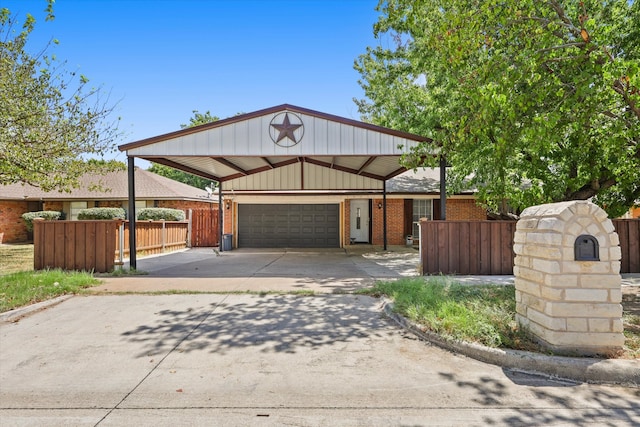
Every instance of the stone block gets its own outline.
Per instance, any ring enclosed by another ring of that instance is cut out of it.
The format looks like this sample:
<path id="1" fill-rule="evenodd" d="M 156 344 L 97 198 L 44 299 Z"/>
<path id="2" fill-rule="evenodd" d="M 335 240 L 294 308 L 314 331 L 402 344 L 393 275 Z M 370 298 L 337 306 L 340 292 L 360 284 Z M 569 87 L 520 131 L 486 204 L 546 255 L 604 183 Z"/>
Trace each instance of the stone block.
<path id="1" fill-rule="evenodd" d="M 613 332 L 611 327 L 611 323 L 610 319 L 606 318 L 588 318 L 589 330 L 591 332 L 602 333 Z"/>
<path id="2" fill-rule="evenodd" d="M 523 248 L 524 250 L 524 244 L 522 243 L 514 243 L 513 246 L 513 250 L 514 252 L 517 256 L 520 255 L 524 254 Z"/>
<path id="3" fill-rule="evenodd" d="M 568 261 L 566 260 L 562 262 L 562 271 L 568 273 L 597 274 L 612 274 L 612 262 L 590 261 Z"/>
<path id="4" fill-rule="evenodd" d="M 582 226 L 585 227 L 589 226 L 592 222 L 592 219 L 589 217 L 583 216 L 576 219 L 576 222 Z"/>
<path id="5" fill-rule="evenodd" d="M 622 319 L 611 319 L 611 331 L 615 333 L 623 333 L 623 323 Z"/>
<path id="6" fill-rule="evenodd" d="M 594 216 L 597 221 L 603 222 L 607 220 L 608 216 L 606 212 L 602 209 L 596 205 L 595 204 L 591 206 L 590 213 L 590 214 Z"/>
<path id="7" fill-rule="evenodd" d="M 576 223 L 571 223 L 564 232 L 572 236 L 576 236 L 576 237 L 581 234 L 583 234 L 583 228 L 580 224 Z"/>
<path id="8" fill-rule="evenodd" d="M 618 234 L 614 232 L 614 233 L 609 234 L 609 245 L 611 246 L 615 246 L 620 244 L 619 238 Z"/>
<path id="9" fill-rule="evenodd" d="M 564 302 L 548 301 L 545 307 L 545 314 L 554 317 L 598 317 L 621 318 L 622 314 L 622 307 L 620 304 L 606 303 L 572 302 Z"/>
<path id="10" fill-rule="evenodd" d="M 588 332 L 589 330 L 588 323 L 588 319 L 584 318 L 566 318 L 567 326 L 567 332 Z"/>
<path id="11" fill-rule="evenodd" d="M 580 201 L 576 203 L 574 212 L 578 215 L 583 215 L 587 216 L 591 214 L 590 209 L 588 202 L 584 202 Z"/>
<path id="12" fill-rule="evenodd" d="M 522 267 L 518 267 L 516 277 L 516 289 L 517 287 L 517 278 L 521 278 L 527 281 L 535 283 L 537 285 L 544 282 L 544 273 L 537 271 L 533 269 Z"/>
<path id="13" fill-rule="evenodd" d="M 579 283 L 580 287 L 585 288 L 601 288 L 603 289 L 620 288 L 621 284 L 621 276 L 618 274 L 595 275 L 591 274 L 583 274 L 578 276 L 579 278 Z"/>
<path id="14" fill-rule="evenodd" d="M 589 333 L 572 332 L 548 331 L 545 335 L 545 340 L 551 344 L 564 347 L 569 351 L 575 350 L 580 353 L 586 350 L 590 352 L 597 353 L 601 351 L 606 352 L 613 348 L 622 348 L 625 339 L 623 334 L 619 333 L 601 333 L 587 332 Z"/>
<path id="15" fill-rule="evenodd" d="M 531 257 L 521 255 L 517 255 L 514 259 L 514 266 L 520 266 L 528 268 L 530 268 L 532 264 L 532 260 Z M 514 276 L 515 274 L 515 268 L 514 270 Z"/>
<path id="16" fill-rule="evenodd" d="M 610 234 L 615 232 L 615 228 L 611 220 L 609 219 L 608 219 L 601 223 L 605 233 Z"/>
<path id="17" fill-rule="evenodd" d="M 521 292 L 536 296 L 538 297 L 541 296 L 541 287 L 538 282 L 525 279 L 526 278 L 516 276 L 515 281 L 515 288 Z"/>
<path id="18" fill-rule="evenodd" d="M 518 221 L 517 226 L 516 225 L 517 230 L 528 230 L 537 229 L 538 227 L 539 219 L 537 218 L 530 218 L 528 219 L 522 219 Z"/>
<path id="19" fill-rule="evenodd" d="M 605 289 L 584 289 L 586 288 L 576 289 L 573 288 L 565 290 L 565 301 L 588 302 L 608 302 L 609 296 L 609 292 Z"/>
<path id="20" fill-rule="evenodd" d="M 614 246 L 609 248 L 608 252 L 609 256 L 609 259 L 613 261 L 620 261 L 622 256 L 622 254 L 620 246 Z"/>
<path id="21" fill-rule="evenodd" d="M 546 286 L 541 286 L 541 297 L 547 300 L 558 301 L 563 301 L 565 298 L 564 294 L 565 290 L 561 288 L 557 288 Z"/>
<path id="22" fill-rule="evenodd" d="M 578 274 L 546 274 L 544 280 L 544 285 L 557 288 L 578 287 Z"/>
<path id="23" fill-rule="evenodd" d="M 526 242 L 526 238 L 527 234 L 523 232 L 519 231 L 516 231 L 514 235 L 514 243 L 522 243 Z"/>
<path id="24" fill-rule="evenodd" d="M 560 262 L 556 261 L 537 258 L 533 258 L 532 269 L 546 273 L 552 274 L 556 274 L 560 273 Z"/>
<path id="25" fill-rule="evenodd" d="M 622 302 L 622 292 L 621 288 L 617 288 L 619 289 L 609 289 L 609 298 L 608 302 L 616 304 L 618 304 Z"/>
<path id="26" fill-rule="evenodd" d="M 534 322 L 540 325 L 549 330 L 558 331 L 566 331 L 567 327 L 566 319 L 562 318 L 552 317 L 538 311 L 529 307 L 527 313 L 527 315 L 531 322 Z"/>
<path id="27" fill-rule="evenodd" d="M 535 244 L 553 246 L 561 246 L 563 241 L 563 235 L 559 233 L 547 232 L 532 232 L 527 235 L 526 240 L 526 244 Z"/>
<path id="28" fill-rule="evenodd" d="M 550 246 L 536 245 L 523 245 L 522 254 L 538 258 L 554 260 L 562 260 L 562 249 L 556 246 L 548 247 Z"/>
<path id="29" fill-rule="evenodd" d="M 521 297 L 521 303 L 525 305 L 530 309 L 533 309 L 539 312 L 543 312 L 546 302 L 544 298 L 537 297 L 527 293 L 523 293 Z M 530 314 L 530 310 L 526 313 Z"/>
<path id="30" fill-rule="evenodd" d="M 548 230 L 556 232 L 563 233 L 565 228 L 566 223 L 559 218 L 555 217 L 548 218 L 543 218 L 538 221 L 537 230 Z M 532 219 L 526 221 L 532 221 Z"/>
<path id="31" fill-rule="evenodd" d="M 601 228 L 599 224 L 593 223 L 592 223 L 586 227 L 586 234 L 589 234 L 594 236 L 600 233 L 601 232 Z"/>

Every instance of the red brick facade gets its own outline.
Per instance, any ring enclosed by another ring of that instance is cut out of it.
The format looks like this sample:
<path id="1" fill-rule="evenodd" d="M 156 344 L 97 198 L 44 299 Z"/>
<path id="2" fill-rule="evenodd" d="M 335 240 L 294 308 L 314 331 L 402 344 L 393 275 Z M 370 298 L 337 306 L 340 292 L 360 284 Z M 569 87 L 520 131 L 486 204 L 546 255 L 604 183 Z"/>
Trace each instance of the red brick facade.
<path id="1" fill-rule="evenodd" d="M 448 199 L 446 203 L 446 210 L 447 220 L 487 220 L 487 211 L 478 205 L 474 199 Z"/>
<path id="2" fill-rule="evenodd" d="M 0 243 L 8 243 L 23 242 L 27 240 L 27 231 L 25 223 L 21 215 L 29 211 L 28 202 L 14 201 L 0 201 L 0 235 L 2 236 L 0 239 Z"/>
<path id="3" fill-rule="evenodd" d="M 387 245 L 403 245 L 406 243 L 405 226 L 405 206 L 404 199 L 392 199 L 387 199 Z M 476 204 L 474 199 L 447 199 L 447 220 L 487 220 L 486 210 Z M 371 213 L 371 243 L 375 245 L 383 245 L 384 241 L 383 210 L 377 206 L 383 202 L 383 199 L 373 199 Z M 350 234 L 350 200 L 345 200 L 345 206 L 344 229 L 345 231 L 343 244 L 348 246 Z"/>

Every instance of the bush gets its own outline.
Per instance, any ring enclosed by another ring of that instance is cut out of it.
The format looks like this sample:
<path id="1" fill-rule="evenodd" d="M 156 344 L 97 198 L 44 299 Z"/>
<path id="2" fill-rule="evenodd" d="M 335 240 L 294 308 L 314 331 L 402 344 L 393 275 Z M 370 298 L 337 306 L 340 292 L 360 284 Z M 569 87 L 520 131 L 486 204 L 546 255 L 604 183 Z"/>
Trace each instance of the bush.
<path id="1" fill-rule="evenodd" d="M 78 220 L 103 220 L 122 219 L 126 219 L 126 211 L 122 208 L 108 208 L 104 207 L 102 208 L 95 208 L 81 209 L 78 213 Z"/>
<path id="2" fill-rule="evenodd" d="M 184 211 L 178 209 L 162 208 L 144 208 L 139 211 L 137 215 L 137 220 L 150 220 L 181 221 L 185 220 L 186 217 Z"/>
<path id="3" fill-rule="evenodd" d="M 33 212 L 28 212 L 23 214 L 22 217 L 26 224 L 26 227 L 29 232 L 33 232 L 33 220 L 36 218 L 42 218 L 46 220 L 63 220 L 65 217 L 63 212 L 55 211 L 37 211 Z"/>

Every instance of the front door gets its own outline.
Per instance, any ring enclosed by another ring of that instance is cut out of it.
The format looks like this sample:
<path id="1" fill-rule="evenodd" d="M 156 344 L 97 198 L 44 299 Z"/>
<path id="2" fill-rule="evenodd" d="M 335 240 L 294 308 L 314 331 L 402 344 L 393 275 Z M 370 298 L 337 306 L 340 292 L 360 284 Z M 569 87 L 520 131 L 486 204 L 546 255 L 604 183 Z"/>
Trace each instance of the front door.
<path id="1" fill-rule="evenodd" d="M 370 212 L 369 204 L 369 200 L 363 199 L 365 200 L 351 200 L 350 207 L 350 240 L 354 243 L 369 243 Z"/>

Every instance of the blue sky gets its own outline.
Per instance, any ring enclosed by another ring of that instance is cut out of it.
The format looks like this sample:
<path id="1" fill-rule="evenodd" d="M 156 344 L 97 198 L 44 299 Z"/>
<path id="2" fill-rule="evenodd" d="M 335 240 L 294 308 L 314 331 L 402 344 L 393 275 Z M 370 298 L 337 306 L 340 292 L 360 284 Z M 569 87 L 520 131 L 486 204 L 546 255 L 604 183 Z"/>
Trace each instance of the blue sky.
<path id="1" fill-rule="evenodd" d="M 354 119 L 360 117 L 353 99 L 363 96 L 353 64 L 356 57 L 378 42 L 373 36 L 373 26 L 379 14 L 375 9 L 379 0 L 57 0 L 54 7 L 56 19 L 51 22 L 44 22 L 45 0 L 0 0 L 0 5 L 23 17 L 28 12 L 36 17 L 37 23 L 29 45 L 33 52 L 42 49 L 52 37 L 60 41 L 59 45 L 51 47 L 50 53 L 67 62 L 67 69 L 78 71 L 89 78 L 92 85 L 101 86 L 113 102 L 119 102 L 114 113 L 122 118 L 120 128 L 126 134 L 117 144 L 125 143 L 177 130 L 192 117 L 193 109 L 223 118 L 286 103 Z M 125 161 L 124 153 L 115 157 Z"/>

